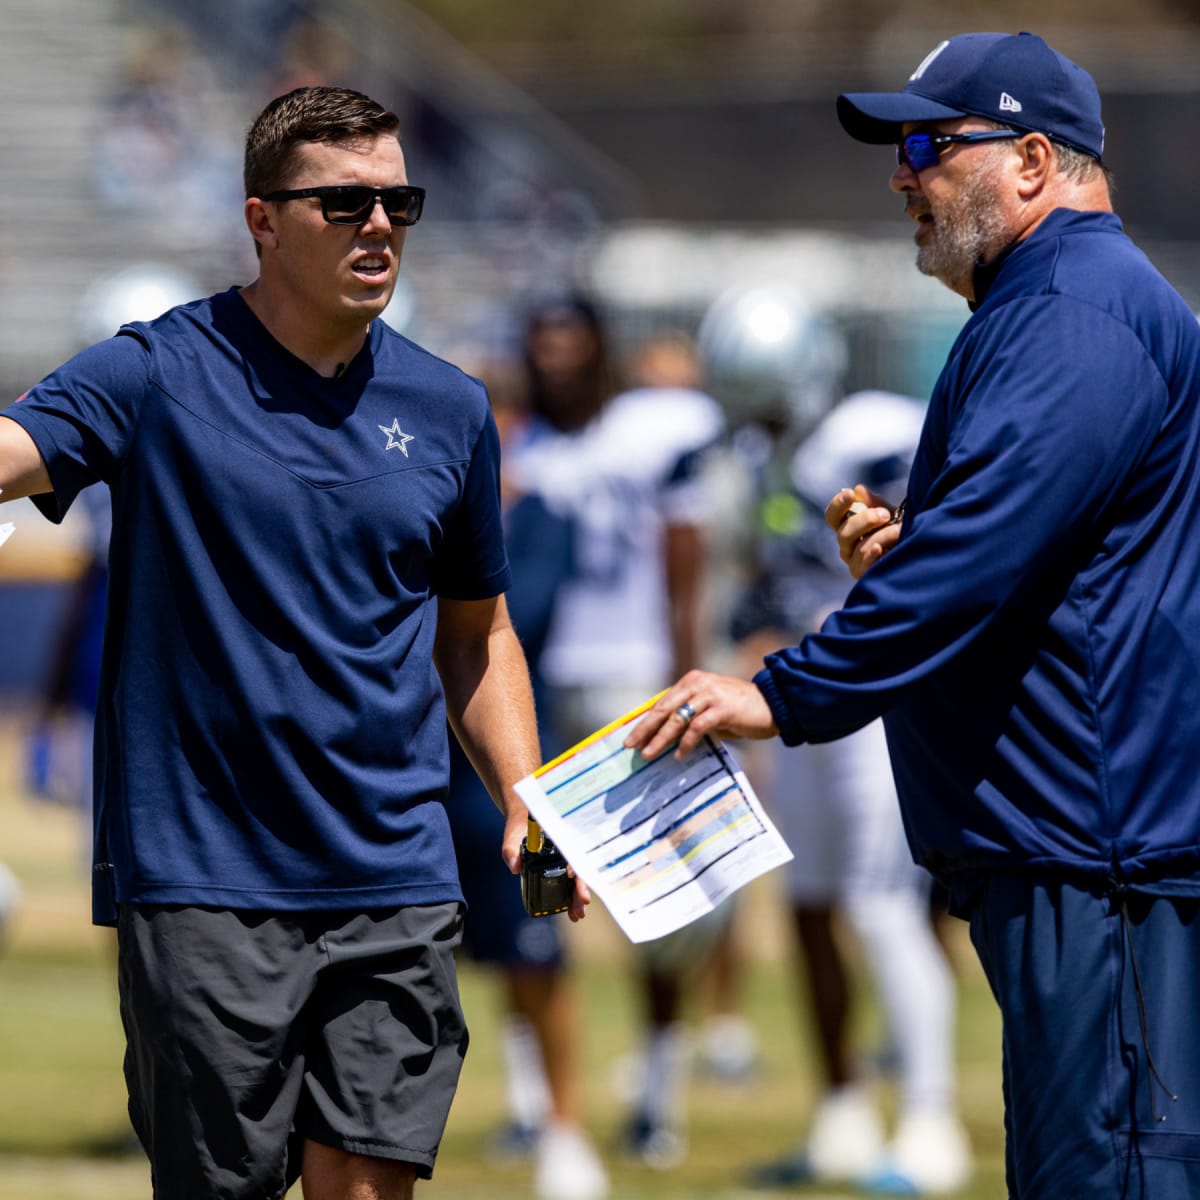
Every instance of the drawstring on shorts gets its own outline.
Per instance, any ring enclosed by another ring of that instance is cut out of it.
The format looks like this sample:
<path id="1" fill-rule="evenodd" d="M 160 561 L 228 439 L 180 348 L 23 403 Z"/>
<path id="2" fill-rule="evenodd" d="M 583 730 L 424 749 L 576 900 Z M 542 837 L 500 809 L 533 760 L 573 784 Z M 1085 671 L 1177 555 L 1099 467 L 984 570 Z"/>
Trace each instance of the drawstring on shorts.
<path id="1" fill-rule="evenodd" d="M 1134 947 L 1132 922 L 1129 914 L 1127 898 L 1128 890 L 1125 885 L 1109 879 L 1110 895 L 1115 897 L 1122 922 L 1123 943 L 1127 946 L 1132 971 L 1141 1037 L 1148 1067 L 1147 1082 L 1152 1118 L 1156 1123 L 1166 1122 L 1166 1114 L 1158 1114 L 1155 1095 L 1156 1082 L 1172 1102 L 1178 1102 L 1178 1097 L 1165 1082 L 1155 1063 L 1150 1049 L 1148 1025 L 1143 989 Z"/>

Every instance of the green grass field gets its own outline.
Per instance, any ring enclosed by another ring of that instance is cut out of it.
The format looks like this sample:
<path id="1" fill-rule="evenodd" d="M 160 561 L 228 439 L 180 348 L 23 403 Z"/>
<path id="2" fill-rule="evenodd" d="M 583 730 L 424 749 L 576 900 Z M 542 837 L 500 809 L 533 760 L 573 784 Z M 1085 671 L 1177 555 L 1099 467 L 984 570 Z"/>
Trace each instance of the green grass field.
<path id="1" fill-rule="evenodd" d="M 148 1167 L 129 1143 L 121 1068 L 122 1045 L 109 934 L 88 925 L 88 900 L 77 824 L 69 812 L 32 803 L 19 791 L 14 724 L 0 721 L 0 857 L 17 872 L 26 894 L 0 960 L 0 1200 L 149 1200 Z M 685 1164 L 671 1172 L 655 1172 L 622 1163 L 610 1150 L 623 1114 L 614 1087 L 616 1063 L 636 1045 L 637 1030 L 625 948 L 606 915 L 598 912 L 570 932 L 586 1009 L 589 1122 L 612 1170 L 614 1200 L 689 1200 L 781 1195 L 748 1191 L 739 1181 L 746 1167 L 791 1147 L 804 1123 L 813 1093 L 808 1045 L 792 989 L 773 879 L 748 888 L 741 927 L 750 960 L 744 1005 L 759 1034 L 766 1060 L 754 1081 L 733 1086 L 697 1076 L 689 1091 L 691 1151 Z M 489 1162 L 485 1143 L 503 1115 L 502 1082 L 495 1042 L 497 999 L 491 978 L 467 966 L 461 984 L 474 1038 L 433 1182 L 419 1186 L 418 1194 L 448 1200 L 515 1200 L 531 1195 L 528 1167 Z M 953 929 L 961 984 L 958 1041 L 960 1098 L 976 1154 L 978 1174 L 962 1200 L 1003 1197 L 998 1018 L 961 926 Z M 864 1045 L 874 1040 L 877 1016 L 868 1000 L 858 1015 Z M 851 1191 L 814 1187 L 790 1193 L 813 1200 L 856 1195 Z"/>

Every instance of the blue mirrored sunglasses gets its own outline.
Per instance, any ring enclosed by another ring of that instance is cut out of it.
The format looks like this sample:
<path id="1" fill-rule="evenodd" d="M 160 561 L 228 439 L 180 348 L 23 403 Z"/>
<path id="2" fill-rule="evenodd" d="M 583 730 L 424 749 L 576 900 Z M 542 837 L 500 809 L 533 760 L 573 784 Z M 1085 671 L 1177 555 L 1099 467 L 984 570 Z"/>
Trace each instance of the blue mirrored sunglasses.
<path id="1" fill-rule="evenodd" d="M 937 164 L 942 154 L 953 144 L 970 143 L 1021 138 L 1024 134 L 1018 131 L 1005 129 L 978 131 L 959 134 L 944 134 L 916 133 L 908 135 L 896 146 L 897 162 L 911 168 L 914 172 L 926 169 Z"/>

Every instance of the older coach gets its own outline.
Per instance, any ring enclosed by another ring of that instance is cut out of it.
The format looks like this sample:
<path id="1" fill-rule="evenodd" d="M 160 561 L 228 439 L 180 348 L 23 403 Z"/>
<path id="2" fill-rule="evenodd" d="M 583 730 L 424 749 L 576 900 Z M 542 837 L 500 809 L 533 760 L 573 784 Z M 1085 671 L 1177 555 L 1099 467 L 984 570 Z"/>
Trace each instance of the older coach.
<path id="1" fill-rule="evenodd" d="M 912 853 L 951 886 L 1003 1013 L 1008 1192 L 1021 1200 L 1060 1200 L 1061 1196 L 1181 1198 L 1200 1194 L 1200 580 L 1200 327 L 1187 306 L 1125 235 L 1111 205 L 1099 95 L 1091 76 L 1032 34 L 956 35 L 929 53 L 900 93 L 841 95 L 837 115 L 854 139 L 897 147 L 891 186 L 916 224 L 917 267 L 965 297 L 972 310 L 934 390 L 900 523 L 864 489 L 839 492 L 826 511 L 857 584 L 820 632 L 768 658 L 753 683 L 693 671 L 668 692 L 630 738 L 651 755 L 680 738 L 685 752 L 703 735 L 780 736 L 789 744 L 838 738 L 883 713 Z"/>

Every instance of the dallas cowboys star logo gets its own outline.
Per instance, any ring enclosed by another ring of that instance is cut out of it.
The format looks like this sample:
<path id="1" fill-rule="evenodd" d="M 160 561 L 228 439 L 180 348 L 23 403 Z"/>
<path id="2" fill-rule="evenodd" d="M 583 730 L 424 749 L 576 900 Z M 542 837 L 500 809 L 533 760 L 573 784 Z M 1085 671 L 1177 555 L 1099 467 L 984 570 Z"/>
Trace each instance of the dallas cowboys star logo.
<path id="1" fill-rule="evenodd" d="M 407 443 L 412 440 L 414 435 L 405 434 L 400 428 L 398 418 L 396 418 L 390 427 L 378 426 L 381 431 L 389 436 L 385 450 L 399 449 L 407 459 L 408 455 Z"/>

